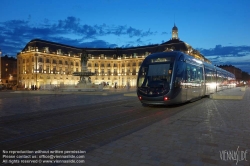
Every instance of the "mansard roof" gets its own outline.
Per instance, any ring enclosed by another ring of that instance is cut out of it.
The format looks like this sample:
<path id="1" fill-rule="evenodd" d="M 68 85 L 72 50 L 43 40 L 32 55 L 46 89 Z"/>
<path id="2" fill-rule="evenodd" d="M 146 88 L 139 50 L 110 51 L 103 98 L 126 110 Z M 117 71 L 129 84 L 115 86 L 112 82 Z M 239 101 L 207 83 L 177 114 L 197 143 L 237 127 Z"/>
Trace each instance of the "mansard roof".
<path id="1" fill-rule="evenodd" d="M 51 53 L 57 53 L 58 49 L 59 50 L 61 55 L 68 55 L 72 56 L 75 55 L 79 56 L 80 53 L 85 54 L 91 54 L 95 56 L 99 56 L 103 54 L 107 57 L 112 57 L 117 58 L 118 56 L 122 56 L 122 54 L 126 54 L 128 56 L 134 55 L 135 52 L 138 55 L 145 55 L 146 52 L 151 53 L 161 52 L 166 51 L 172 50 L 177 51 L 181 51 L 186 53 L 190 50 L 196 51 L 194 52 L 201 57 L 206 58 L 191 47 L 191 46 L 184 42 L 178 39 L 172 39 L 159 45 L 159 44 L 150 45 L 133 47 L 125 48 L 118 48 L 120 47 L 114 48 L 81 48 L 53 42 L 39 39 L 34 39 L 27 43 L 27 44 L 22 51 L 22 52 L 35 50 L 39 52 L 49 51 Z M 48 50 L 45 49 L 48 48 Z"/>
<path id="2" fill-rule="evenodd" d="M 171 50 L 171 47 L 174 47 L 174 50 L 179 51 L 189 51 L 187 50 L 191 47 L 189 45 L 182 41 L 178 39 L 172 39 L 168 41 L 161 44 L 161 46 L 165 46 L 170 48 Z"/>
<path id="3" fill-rule="evenodd" d="M 141 46 L 125 48 L 119 48 L 121 47 L 113 48 L 86 48 L 82 47 L 82 48 L 67 45 L 53 42 L 39 39 L 33 39 L 23 48 L 22 52 L 28 51 L 31 49 L 39 49 L 36 51 L 42 52 L 44 51 L 46 47 L 48 47 L 50 52 L 57 52 L 57 51 L 59 48 L 64 55 L 64 53 L 66 54 L 70 52 L 74 54 L 83 53 L 103 54 L 104 54 L 107 56 L 112 56 L 115 54 L 126 54 L 141 53 L 145 53 L 146 51 L 151 52 L 156 52 L 158 51 L 157 48 L 159 45 L 157 44 L 153 45 Z"/>

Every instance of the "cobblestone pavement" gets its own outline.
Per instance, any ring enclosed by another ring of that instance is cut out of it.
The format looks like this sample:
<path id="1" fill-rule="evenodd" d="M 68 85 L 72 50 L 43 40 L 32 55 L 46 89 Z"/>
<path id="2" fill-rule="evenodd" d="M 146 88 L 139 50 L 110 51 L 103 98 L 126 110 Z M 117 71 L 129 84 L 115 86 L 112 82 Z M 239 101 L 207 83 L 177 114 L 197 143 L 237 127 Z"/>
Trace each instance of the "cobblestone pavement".
<path id="1" fill-rule="evenodd" d="M 188 109 L 166 119 L 156 123 L 137 132 L 133 133 L 99 148 L 86 153 L 86 165 L 143 165 L 199 165 L 203 166 L 222 165 L 250 165 L 250 90 L 246 89 L 243 100 L 216 100 L 210 99 L 204 104 L 195 105 L 192 109 Z M 228 95 L 238 89 L 236 89 L 226 92 L 219 92 Z M 234 154 L 231 157 L 230 153 Z"/>
<path id="2" fill-rule="evenodd" d="M 52 91 L 20 91 L 0 92 L 0 117 L 19 114 L 33 112 L 46 111 L 50 110 L 63 108 L 67 107 L 78 106 L 103 102 L 108 101 L 121 100 L 125 98 L 122 94 L 134 92 L 136 90 L 134 89 L 129 90 L 125 89 L 113 89 L 111 90 L 102 91 L 94 92 L 64 92 L 56 91 L 58 92 Z"/>
<path id="3" fill-rule="evenodd" d="M 196 105 L 190 109 L 187 109 L 159 122 L 103 146 L 92 151 L 86 153 L 85 158 L 85 165 L 137 165 L 168 165 L 200 165 L 204 166 L 215 165 L 250 165 L 250 91 L 249 87 L 243 94 L 238 87 L 234 89 L 218 92 L 221 95 L 244 95 L 243 100 L 219 100 L 209 99 L 204 103 Z M 88 93 L 68 93 L 68 95 L 61 95 L 61 93 L 57 93 L 40 96 L 23 95 L 16 98 L 0 98 L 0 116 L 6 116 L 16 114 L 48 110 L 88 104 L 106 101 L 121 100 L 126 96 L 122 95 L 125 91 L 114 91 L 96 93 L 86 95 Z M 0 91 L 0 95 L 5 94 Z M 111 95 L 108 93 L 118 93 Z M 135 94 L 134 92 L 125 93 Z M 231 157 L 229 153 L 234 154 Z"/>

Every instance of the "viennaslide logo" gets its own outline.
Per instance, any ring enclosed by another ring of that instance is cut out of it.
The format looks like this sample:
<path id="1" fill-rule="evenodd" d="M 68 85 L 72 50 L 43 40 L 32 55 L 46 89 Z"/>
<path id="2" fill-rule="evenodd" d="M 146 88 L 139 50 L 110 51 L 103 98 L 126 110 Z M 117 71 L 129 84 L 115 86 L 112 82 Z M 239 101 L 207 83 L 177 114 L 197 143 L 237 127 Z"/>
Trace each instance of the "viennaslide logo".
<path id="1" fill-rule="evenodd" d="M 236 161 L 236 165 L 237 165 L 239 161 L 247 161 L 246 157 L 247 155 L 247 150 L 243 151 L 239 151 L 239 146 L 238 146 L 237 150 L 224 150 L 220 151 L 220 156 L 221 160 L 226 161 Z"/>

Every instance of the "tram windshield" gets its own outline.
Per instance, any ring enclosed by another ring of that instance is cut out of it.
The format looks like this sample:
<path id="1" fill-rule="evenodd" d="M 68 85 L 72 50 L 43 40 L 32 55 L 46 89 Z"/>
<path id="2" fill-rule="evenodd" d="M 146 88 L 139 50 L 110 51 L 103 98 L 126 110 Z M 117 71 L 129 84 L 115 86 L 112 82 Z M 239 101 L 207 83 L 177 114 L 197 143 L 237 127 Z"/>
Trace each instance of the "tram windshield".
<path id="1" fill-rule="evenodd" d="M 159 88 L 164 88 L 169 87 L 169 82 L 170 84 L 171 79 L 173 64 L 174 63 L 164 63 L 158 64 L 153 63 L 149 64 L 141 66 L 138 76 L 138 80 L 137 85 L 138 87 L 142 87 Z"/>

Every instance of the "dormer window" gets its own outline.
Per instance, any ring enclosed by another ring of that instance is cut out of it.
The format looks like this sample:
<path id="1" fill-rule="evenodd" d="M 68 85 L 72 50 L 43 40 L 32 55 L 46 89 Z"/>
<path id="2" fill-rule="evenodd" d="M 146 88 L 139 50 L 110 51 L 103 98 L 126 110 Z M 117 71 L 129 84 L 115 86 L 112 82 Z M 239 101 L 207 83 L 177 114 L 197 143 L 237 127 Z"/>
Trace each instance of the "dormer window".
<path id="1" fill-rule="evenodd" d="M 49 47 L 44 47 L 44 51 L 45 53 L 49 53 Z"/>
<path id="2" fill-rule="evenodd" d="M 58 53 L 59 55 L 62 53 L 61 49 L 58 49 L 57 51 L 57 55 Z"/>

